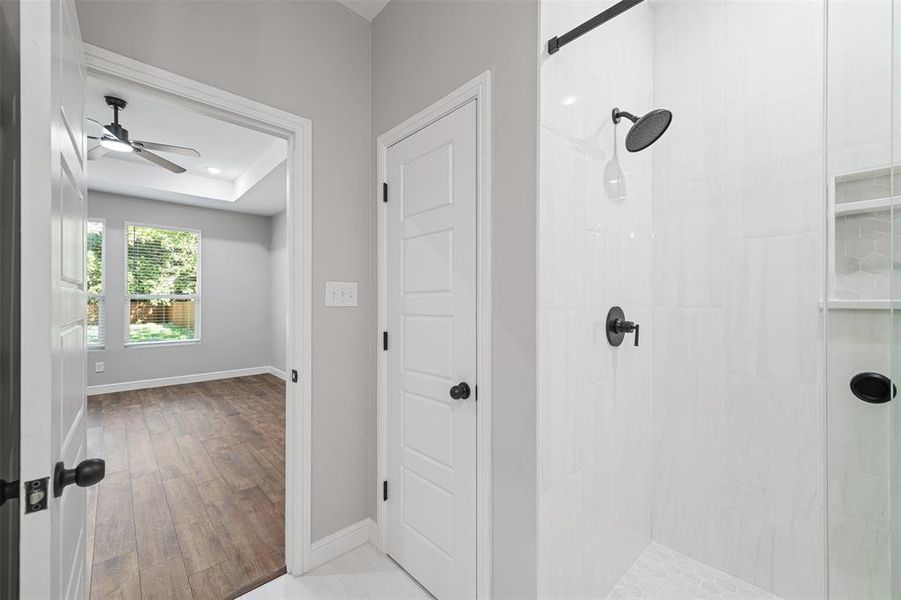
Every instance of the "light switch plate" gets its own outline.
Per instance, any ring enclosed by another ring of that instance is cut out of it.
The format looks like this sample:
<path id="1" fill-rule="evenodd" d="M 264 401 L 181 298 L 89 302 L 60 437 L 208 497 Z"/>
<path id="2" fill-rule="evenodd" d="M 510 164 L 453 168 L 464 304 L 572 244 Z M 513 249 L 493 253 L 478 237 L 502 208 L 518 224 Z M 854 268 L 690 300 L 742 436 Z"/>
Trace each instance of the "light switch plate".
<path id="1" fill-rule="evenodd" d="M 102 361 L 98 361 L 96 362 L 95 363 L 95 373 L 100 373 L 104 372 L 104 367 L 105 369 L 104 362 Z"/>
<path id="2" fill-rule="evenodd" d="M 349 282 L 326 281 L 325 292 L 325 305 L 328 307 L 353 307 L 357 306 L 357 282 Z"/>

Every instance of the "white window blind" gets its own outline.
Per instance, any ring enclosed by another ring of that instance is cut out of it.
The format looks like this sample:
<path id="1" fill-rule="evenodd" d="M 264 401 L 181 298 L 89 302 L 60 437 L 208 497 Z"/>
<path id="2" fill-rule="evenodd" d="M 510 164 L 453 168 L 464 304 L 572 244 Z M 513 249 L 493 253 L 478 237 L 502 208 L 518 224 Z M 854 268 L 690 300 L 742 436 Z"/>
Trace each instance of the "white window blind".
<path id="1" fill-rule="evenodd" d="M 200 299 L 199 294 L 200 232 L 190 230 L 126 224 L 126 343 L 130 345 L 195 341 L 200 340 Z"/>
<path id="2" fill-rule="evenodd" d="M 106 338 L 105 291 L 105 229 L 104 222 L 99 220 L 87 220 L 86 270 L 87 286 L 87 314 L 86 343 L 88 348 L 96 349 L 104 347 Z"/>

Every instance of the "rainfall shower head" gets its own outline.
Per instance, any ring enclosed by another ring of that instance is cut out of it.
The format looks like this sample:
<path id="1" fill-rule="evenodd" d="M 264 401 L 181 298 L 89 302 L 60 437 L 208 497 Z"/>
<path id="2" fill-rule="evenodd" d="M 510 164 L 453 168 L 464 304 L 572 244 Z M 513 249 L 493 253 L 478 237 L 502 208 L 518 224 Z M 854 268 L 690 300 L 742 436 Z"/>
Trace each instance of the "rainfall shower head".
<path id="1" fill-rule="evenodd" d="M 618 123 L 623 116 L 633 122 L 633 124 L 626 136 L 626 149 L 631 152 L 638 152 L 650 146 L 660 138 L 669 126 L 672 120 L 672 112 L 665 109 L 655 109 L 640 117 L 624 111 L 614 108 L 612 112 L 613 122 Z"/>

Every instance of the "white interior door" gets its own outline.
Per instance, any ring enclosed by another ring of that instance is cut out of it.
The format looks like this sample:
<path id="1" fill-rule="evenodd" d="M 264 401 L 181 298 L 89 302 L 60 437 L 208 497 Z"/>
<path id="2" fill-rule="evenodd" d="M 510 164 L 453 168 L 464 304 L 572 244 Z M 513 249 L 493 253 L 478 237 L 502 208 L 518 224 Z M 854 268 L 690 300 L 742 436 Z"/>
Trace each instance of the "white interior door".
<path id="1" fill-rule="evenodd" d="M 387 361 L 387 459 L 389 495 L 387 502 L 387 552 L 438 599 L 473 598 L 476 594 L 476 300 L 476 258 L 477 131 L 476 102 L 472 101 L 387 149 L 386 165 L 389 190 L 386 224 L 387 319 L 389 338 Z M 468 398 L 461 383 L 470 386 Z"/>
<path id="2" fill-rule="evenodd" d="M 85 595 L 85 551 L 86 491 L 74 484 L 58 497 L 54 495 L 54 466 L 61 460 L 68 469 L 77 465 L 85 457 L 85 270 L 84 266 L 86 202 L 83 91 L 85 77 L 78 21 L 73 0 L 29 0 L 21 2 L 21 176 L 22 209 L 21 284 L 21 480 L 24 484 L 20 530 L 20 590 L 23 598 L 82 599 Z M 28 513 L 30 504 L 39 499 L 27 482 L 47 479 L 46 508 Z"/>

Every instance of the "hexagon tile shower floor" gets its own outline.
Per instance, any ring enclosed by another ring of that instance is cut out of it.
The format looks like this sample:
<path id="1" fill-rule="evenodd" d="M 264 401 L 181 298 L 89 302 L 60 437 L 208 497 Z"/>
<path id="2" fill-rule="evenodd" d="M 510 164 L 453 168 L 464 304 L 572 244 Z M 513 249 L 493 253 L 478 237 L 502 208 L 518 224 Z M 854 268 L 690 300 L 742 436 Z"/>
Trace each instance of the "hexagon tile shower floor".
<path id="1" fill-rule="evenodd" d="M 642 553 L 634 564 L 608 596 L 607 600 L 641 600 L 655 598 L 673 600 L 705 600 L 712 599 L 757 600 L 780 600 L 777 596 L 742 580 L 672 550 L 657 543 L 651 543 Z"/>

